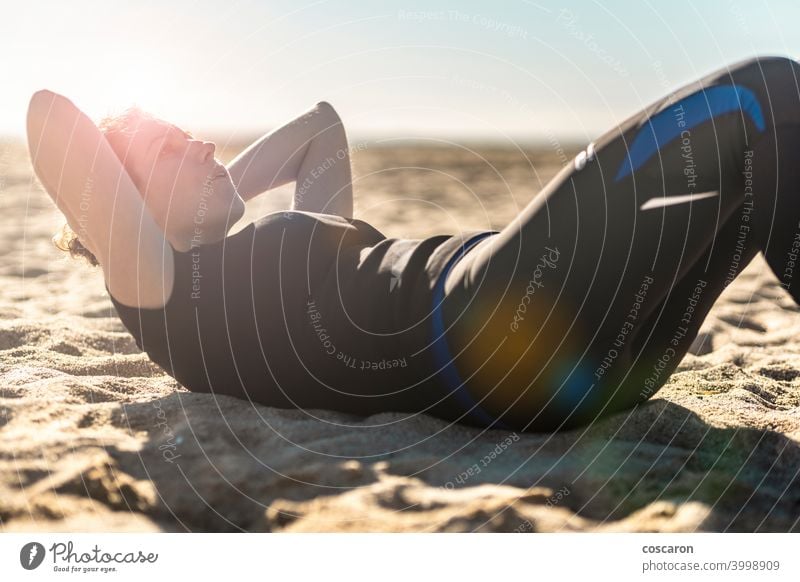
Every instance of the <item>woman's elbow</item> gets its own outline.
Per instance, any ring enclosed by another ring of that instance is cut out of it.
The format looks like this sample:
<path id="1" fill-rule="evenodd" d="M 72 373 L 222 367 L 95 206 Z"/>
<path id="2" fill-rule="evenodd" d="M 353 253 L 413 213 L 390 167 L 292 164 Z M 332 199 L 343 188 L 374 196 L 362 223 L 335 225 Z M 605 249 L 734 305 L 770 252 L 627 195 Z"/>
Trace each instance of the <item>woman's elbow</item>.
<path id="1" fill-rule="evenodd" d="M 329 102 L 325 101 L 320 101 L 316 103 L 316 108 L 325 115 L 336 121 L 340 121 L 340 117 L 335 109 Z"/>
<path id="2" fill-rule="evenodd" d="M 29 112 L 34 111 L 48 110 L 52 109 L 55 103 L 62 101 L 69 101 L 66 97 L 50 90 L 46 89 L 40 89 L 33 93 L 30 99 L 28 110 Z"/>
<path id="3" fill-rule="evenodd" d="M 64 114 L 63 112 L 76 111 L 77 109 L 69 99 L 58 93 L 45 89 L 40 89 L 32 94 L 29 102 L 27 114 L 27 126 L 29 138 L 33 130 L 38 136 L 43 131 L 45 122 L 49 125 L 56 122 Z"/>

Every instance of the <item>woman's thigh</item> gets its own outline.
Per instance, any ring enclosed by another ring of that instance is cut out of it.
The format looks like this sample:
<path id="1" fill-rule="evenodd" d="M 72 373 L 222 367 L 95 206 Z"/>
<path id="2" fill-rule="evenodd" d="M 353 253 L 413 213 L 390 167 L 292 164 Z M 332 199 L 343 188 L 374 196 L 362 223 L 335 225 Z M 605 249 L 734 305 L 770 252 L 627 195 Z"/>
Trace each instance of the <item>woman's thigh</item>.
<path id="1" fill-rule="evenodd" d="M 796 87 L 797 63 L 780 57 L 747 60 L 702 78 L 650 106 L 600 138 L 554 178 L 508 226 L 470 251 L 447 276 L 443 308 L 453 359 L 474 402 L 507 425 L 545 430 L 584 423 L 598 414 L 628 406 L 639 400 L 641 371 L 650 368 L 650 358 L 666 349 L 673 336 L 674 318 L 686 303 L 685 293 L 693 291 L 702 265 L 724 275 L 730 269 L 723 250 L 713 251 L 717 237 L 737 238 L 742 221 L 749 227 L 750 214 L 745 175 L 774 145 L 774 125 L 800 121 Z M 701 287 L 701 307 L 690 327 L 695 331 L 725 284 L 715 274 L 713 286 Z M 666 380 L 667 373 L 651 388 L 653 392 Z M 769 169 L 762 163 L 764 180 L 769 179 Z M 653 318 L 660 311 L 669 323 Z M 658 333 L 646 335 L 656 325 Z"/>

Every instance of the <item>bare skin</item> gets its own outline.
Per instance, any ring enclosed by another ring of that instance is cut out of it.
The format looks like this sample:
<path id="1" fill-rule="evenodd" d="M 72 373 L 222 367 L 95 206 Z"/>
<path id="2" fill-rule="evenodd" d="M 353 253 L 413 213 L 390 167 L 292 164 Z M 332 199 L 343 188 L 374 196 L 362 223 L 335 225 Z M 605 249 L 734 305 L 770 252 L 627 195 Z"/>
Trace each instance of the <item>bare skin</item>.
<path id="1" fill-rule="evenodd" d="M 122 164 L 97 126 L 66 97 L 44 89 L 31 96 L 27 119 L 28 142 L 34 170 L 47 191 L 83 244 L 97 257 L 110 293 L 122 304 L 143 308 L 160 308 L 169 300 L 174 280 L 173 249 L 186 252 L 193 244 L 206 244 L 222 240 L 244 213 L 245 201 L 280 185 L 297 182 L 292 209 L 351 217 L 353 208 L 350 160 L 346 135 L 338 114 L 328 102 L 322 102 L 252 143 L 225 168 L 215 157 L 215 144 L 195 139 L 175 126 L 159 120 L 144 127 L 134 135 Z M 316 170 L 326 164 L 324 173 Z"/>

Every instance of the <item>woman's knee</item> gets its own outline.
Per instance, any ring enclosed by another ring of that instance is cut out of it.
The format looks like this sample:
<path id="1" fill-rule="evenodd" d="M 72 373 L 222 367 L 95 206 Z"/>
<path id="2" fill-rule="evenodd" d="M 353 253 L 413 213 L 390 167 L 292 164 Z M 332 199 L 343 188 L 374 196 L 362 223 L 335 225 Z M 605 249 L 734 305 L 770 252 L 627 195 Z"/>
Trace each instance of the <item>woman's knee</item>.
<path id="1" fill-rule="evenodd" d="M 754 103 L 741 104 L 759 112 L 763 122 L 762 131 L 778 125 L 793 123 L 800 123 L 800 62 L 792 58 L 784 56 L 759 56 L 742 63 L 739 67 L 732 69 L 730 73 L 734 83 L 743 85 L 754 92 Z"/>
<path id="2" fill-rule="evenodd" d="M 766 55 L 758 55 L 732 63 L 718 71 L 718 73 L 735 77 L 744 75 L 750 76 L 755 80 L 761 79 L 768 84 L 784 81 L 789 77 L 796 75 L 800 72 L 800 62 L 788 56 Z"/>

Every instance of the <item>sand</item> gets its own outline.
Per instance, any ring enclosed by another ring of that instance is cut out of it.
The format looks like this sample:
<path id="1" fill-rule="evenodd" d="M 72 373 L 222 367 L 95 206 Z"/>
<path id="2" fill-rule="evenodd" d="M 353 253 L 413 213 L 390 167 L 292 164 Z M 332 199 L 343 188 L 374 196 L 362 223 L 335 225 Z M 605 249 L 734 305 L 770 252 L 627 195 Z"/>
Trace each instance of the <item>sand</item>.
<path id="1" fill-rule="evenodd" d="M 147 360 L 115 316 L 98 271 L 61 257 L 49 241 L 60 222 L 57 211 L 34 180 L 24 146 L 0 141 L 0 524 L 3 531 L 684 531 L 800 531 L 800 313 L 759 256 L 724 293 L 705 322 L 700 340 L 657 396 L 636 409 L 606 419 L 594 427 L 549 435 L 483 431 L 422 416 L 407 423 L 391 412 L 364 418 L 317 410 L 313 420 L 301 411 L 274 409 L 231 398 L 189 393 Z M 382 147 L 355 143 L 356 216 L 372 223 L 388 236 L 411 238 L 472 228 L 502 228 L 574 152 L 540 148 L 521 153 L 494 148 L 428 147 L 384 143 Z M 288 203 L 289 188 L 253 200 L 249 219 Z M 227 160 L 237 149 L 229 148 L 219 156 Z"/>

